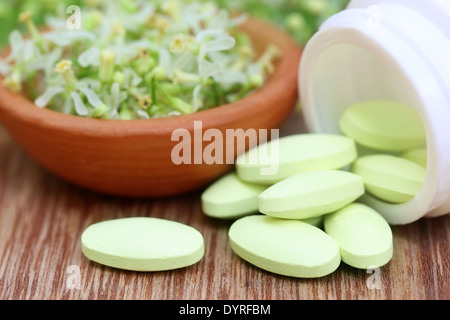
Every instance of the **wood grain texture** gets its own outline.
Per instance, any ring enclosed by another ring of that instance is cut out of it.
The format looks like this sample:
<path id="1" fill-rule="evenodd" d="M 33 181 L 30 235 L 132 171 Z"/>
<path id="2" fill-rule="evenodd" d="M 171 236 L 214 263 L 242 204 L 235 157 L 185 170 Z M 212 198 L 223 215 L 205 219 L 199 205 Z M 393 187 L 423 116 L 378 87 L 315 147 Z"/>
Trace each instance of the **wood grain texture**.
<path id="1" fill-rule="evenodd" d="M 326 277 L 318 279 L 297 279 L 276 275 L 260 270 L 237 257 L 230 249 L 227 234 L 231 222 L 208 218 L 201 212 L 199 192 L 179 197 L 156 200 L 140 199 L 128 199 L 101 195 L 78 188 L 55 177 L 41 168 L 16 145 L 4 129 L 0 127 L 0 299 L 51 299 L 160 300 L 189 299 L 200 300 L 228 299 L 235 300 L 250 299 L 276 300 L 331 299 L 450 299 L 449 245 L 450 241 L 450 216 L 421 220 L 410 225 L 393 227 L 394 239 L 394 256 L 390 263 L 379 272 L 380 287 L 371 287 L 372 274 L 362 270 L 357 270 L 342 264 L 337 271 Z M 81 252 L 80 237 L 84 229 L 93 223 L 105 220 L 133 216 L 150 216 L 178 221 L 195 227 L 203 234 L 207 253 L 200 262 L 190 267 L 166 272 L 142 273 L 117 270 L 88 261 Z M 294 116 L 286 126 L 285 134 L 302 131 L 301 120 Z M 75 266 L 80 272 L 80 289 L 70 287 L 75 274 L 68 266 Z"/>

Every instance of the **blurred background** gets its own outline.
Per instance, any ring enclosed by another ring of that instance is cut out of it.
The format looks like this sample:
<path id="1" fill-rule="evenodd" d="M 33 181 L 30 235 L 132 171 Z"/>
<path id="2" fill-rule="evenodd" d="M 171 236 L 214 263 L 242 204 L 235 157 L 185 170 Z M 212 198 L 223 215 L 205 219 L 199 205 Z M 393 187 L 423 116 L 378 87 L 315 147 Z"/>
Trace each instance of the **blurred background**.
<path id="1" fill-rule="evenodd" d="M 332 15 L 344 9 L 350 0 L 216 0 L 215 2 L 222 6 L 232 10 L 240 11 L 262 19 L 270 21 L 284 29 L 292 35 L 300 45 L 304 45 L 308 40 L 317 30 L 323 21 Z M 36 24 L 41 25 L 45 23 L 46 16 L 51 15 L 70 15 L 66 13 L 66 8 L 71 5 L 76 5 L 81 6 L 94 4 L 103 0 L 2 0 L 0 3 L 0 19 L 2 26 L 0 29 L 0 46 L 5 46 L 8 42 L 9 33 L 16 28 L 20 30 L 22 27 L 18 22 L 18 17 L 21 12 L 30 11 Z M 114 1 L 129 2 L 135 0 L 107 0 Z M 185 1 L 215 1 L 213 0 L 182 0 Z"/>

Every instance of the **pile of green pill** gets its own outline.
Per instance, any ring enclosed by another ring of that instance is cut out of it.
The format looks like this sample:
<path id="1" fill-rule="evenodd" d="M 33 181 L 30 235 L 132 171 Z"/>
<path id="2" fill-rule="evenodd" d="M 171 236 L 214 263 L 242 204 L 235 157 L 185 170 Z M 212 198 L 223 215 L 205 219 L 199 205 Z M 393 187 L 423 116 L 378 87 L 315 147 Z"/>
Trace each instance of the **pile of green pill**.
<path id="1" fill-rule="evenodd" d="M 395 102 L 385 101 L 367 101 L 347 107 L 340 120 L 341 134 L 301 134 L 284 137 L 258 146 L 241 155 L 236 162 L 236 170 L 224 176 L 205 189 L 201 197 L 203 213 L 213 218 L 234 220 L 228 232 L 231 249 L 241 258 L 262 269 L 281 275 L 303 278 L 323 277 L 335 271 L 342 262 L 359 269 L 380 267 L 388 263 L 393 255 L 393 238 L 390 226 L 378 212 L 357 200 L 366 193 L 383 201 L 395 204 L 411 201 L 421 189 L 426 172 L 427 156 L 425 133 L 420 117 L 414 109 Z M 94 223 L 84 231 L 81 238 L 83 253 L 88 259 L 110 267 L 138 271 L 161 271 L 187 267 L 201 260 L 205 252 L 203 236 L 196 229 L 178 222 L 146 217 L 134 217 Z M 269 174 L 263 168 L 278 168 Z M 357 150 L 365 150 L 363 155 Z"/>
<path id="2" fill-rule="evenodd" d="M 389 262 L 393 255 L 393 238 L 390 226 L 380 214 L 357 200 L 366 193 L 380 200 L 394 204 L 410 201 L 421 189 L 426 172 L 427 154 L 425 132 L 420 116 L 410 107 L 393 101 L 365 101 L 348 107 L 340 119 L 341 134 L 300 134 L 281 138 L 253 148 L 239 157 L 236 162 L 236 169 L 211 185 L 202 193 L 202 205 L 204 213 L 210 217 L 234 220 L 229 230 L 229 239 L 231 247 L 236 254 L 257 267 L 275 273 L 292 277 L 311 278 L 326 276 L 336 270 L 342 262 L 359 269 L 381 267 Z M 278 166 L 275 174 L 265 175 L 263 168 Z M 358 150 L 365 150 L 364 155 L 360 156 Z M 262 157 L 261 148 L 267 152 Z M 278 150 L 273 155 L 269 150 Z"/>
<path id="3" fill-rule="evenodd" d="M 413 199 L 421 189 L 426 175 L 427 159 L 426 136 L 422 120 L 418 112 L 410 107 L 400 103 L 389 101 L 367 101 L 350 106 L 340 118 L 340 127 L 343 133 L 354 140 L 359 145 L 365 148 L 367 154 L 358 158 L 352 165 L 351 172 L 363 176 L 366 192 L 383 201 L 395 204 L 405 203 Z"/>

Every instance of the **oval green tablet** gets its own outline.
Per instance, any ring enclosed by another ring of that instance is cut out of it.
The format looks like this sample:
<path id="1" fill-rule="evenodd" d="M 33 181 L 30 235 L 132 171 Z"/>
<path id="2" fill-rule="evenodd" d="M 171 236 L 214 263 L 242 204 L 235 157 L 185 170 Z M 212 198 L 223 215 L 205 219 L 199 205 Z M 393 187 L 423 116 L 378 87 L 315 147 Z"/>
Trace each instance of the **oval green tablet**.
<path id="1" fill-rule="evenodd" d="M 241 155 L 236 161 L 236 168 L 239 178 L 246 181 L 255 183 L 274 184 L 293 175 L 305 172 L 317 170 L 331 170 L 344 168 L 355 160 L 357 155 L 355 144 L 353 140 L 347 137 L 339 135 L 323 134 L 300 134 L 280 138 L 280 139 L 265 143 L 251 149 L 247 152 Z"/>
<path id="2" fill-rule="evenodd" d="M 89 260 L 108 266 L 121 269 L 136 271 L 157 271 L 177 269 L 191 265 L 201 260 L 204 254 L 204 243 L 202 235 L 194 228 L 177 222 L 154 218 L 136 217 L 111 220 L 97 223 L 90 226 L 84 231 L 81 237 L 82 251 Z"/>
<path id="3" fill-rule="evenodd" d="M 325 216 L 324 221 L 324 229 L 326 233 L 336 240 L 340 248 L 341 257 L 342 261 L 351 266 L 356 268 L 367 269 L 375 266 L 380 267 L 388 263 L 391 259 L 393 255 L 393 240 L 391 228 L 384 218 L 377 212 L 371 208 L 362 204 L 354 203 L 338 211 Z"/>
<path id="4" fill-rule="evenodd" d="M 412 200 L 421 189 L 426 173 L 426 169 L 419 165 L 406 159 L 390 155 L 380 155 L 371 155 L 362 157 L 355 161 L 351 169 L 352 172 L 359 175 L 363 178 L 366 191 L 370 194 L 384 201 L 397 204 L 404 203 Z"/>
<path id="5" fill-rule="evenodd" d="M 427 168 L 427 164 L 428 152 L 426 146 L 425 148 L 421 148 L 408 151 L 402 154 L 401 157 L 416 163 L 420 165 L 425 168 Z"/>
<path id="6" fill-rule="evenodd" d="M 267 186 L 258 185 L 245 182 L 239 179 L 234 171 L 224 176 L 212 184 L 202 193 L 201 198 L 203 212 L 207 215 L 216 218 L 231 219 L 240 217 L 258 212 L 258 195 L 265 190 Z"/>
<path id="7" fill-rule="evenodd" d="M 243 259 L 256 266 L 267 271 L 282 275 L 303 278 L 313 278 L 325 276 L 335 271 L 340 263 L 340 256 L 338 244 L 322 230 L 302 221 L 279 219 L 262 215 L 255 215 L 242 218 L 234 222 L 229 229 L 229 238 L 231 247 L 235 253 Z"/>
<path id="8" fill-rule="evenodd" d="M 339 124 L 342 132 L 349 137 L 353 138 L 356 142 L 362 145 L 376 150 L 402 152 L 414 148 L 421 147 L 426 144 L 426 136 L 424 126 L 421 117 L 415 109 L 400 103 L 393 101 L 382 101 L 367 101 L 355 104 L 346 109 L 340 119 Z"/>
<path id="9" fill-rule="evenodd" d="M 259 195 L 259 208 L 260 212 L 273 217 L 288 219 L 303 219 L 315 217 L 335 211 L 353 202 L 365 193 L 363 179 L 359 176 L 345 171 L 333 170 L 325 170 L 323 171 L 312 171 L 293 176 L 282 181 L 270 187 Z"/>

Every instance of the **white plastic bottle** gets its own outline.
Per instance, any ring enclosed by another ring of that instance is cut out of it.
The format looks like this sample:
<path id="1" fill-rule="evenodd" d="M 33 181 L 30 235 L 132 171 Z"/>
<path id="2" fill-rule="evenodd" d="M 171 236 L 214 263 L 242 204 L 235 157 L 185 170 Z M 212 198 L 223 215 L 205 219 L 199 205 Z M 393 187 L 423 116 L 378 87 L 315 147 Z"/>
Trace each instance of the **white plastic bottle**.
<path id="1" fill-rule="evenodd" d="M 423 120 L 426 129 L 428 153 L 428 165 L 426 177 L 422 189 L 413 200 L 404 204 L 388 204 L 368 195 L 364 196 L 362 200 L 380 212 L 390 224 L 405 224 L 413 222 L 423 217 L 441 216 L 450 212 L 450 0 L 352 0 L 346 10 L 333 16 L 325 22 L 305 47 L 300 67 L 299 78 L 299 90 L 307 128 L 312 132 L 340 133 L 338 123 L 340 116 L 346 107 L 356 102 L 373 99 L 390 99 L 405 103 L 417 109 Z"/>

